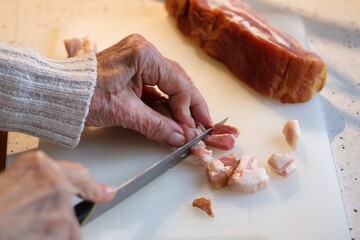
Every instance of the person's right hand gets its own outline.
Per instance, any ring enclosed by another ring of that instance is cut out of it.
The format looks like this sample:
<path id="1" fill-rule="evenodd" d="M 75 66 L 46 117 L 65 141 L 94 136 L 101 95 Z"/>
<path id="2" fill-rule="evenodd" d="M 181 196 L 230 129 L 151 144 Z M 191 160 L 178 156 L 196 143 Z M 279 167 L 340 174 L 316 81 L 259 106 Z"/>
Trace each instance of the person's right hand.
<path id="1" fill-rule="evenodd" d="M 62 240 L 70 240 L 81 239 L 80 228 L 74 213 L 71 199 L 74 193 L 85 199 L 98 203 L 102 203 L 110 201 L 114 196 L 116 191 L 115 187 L 103 185 L 95 182 L 86 168 L 80 164 L 74 162 L 64 161 L 54 161 L 41 151 L 33 151 L 21 155 L 13 164 L 10 168 L 0 175 L 0 239 L 10 239 L 15 240 L 20 239 L 37 240 L 41 239 Z"/>

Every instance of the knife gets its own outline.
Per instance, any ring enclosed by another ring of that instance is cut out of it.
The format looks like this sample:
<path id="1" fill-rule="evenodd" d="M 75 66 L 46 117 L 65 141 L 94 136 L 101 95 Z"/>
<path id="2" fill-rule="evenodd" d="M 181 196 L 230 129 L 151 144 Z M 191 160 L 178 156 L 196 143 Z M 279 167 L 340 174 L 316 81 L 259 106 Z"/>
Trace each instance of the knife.
<path id="1" fill-rule="evenodd" d="M 188 156 L 190 155 L 190 149 L 196 144 L 205 138 L 210 132 L 213 128 L 209 128 L 202 134 L 186 144 L 176 150 L 161 160 L 156 162 L 139 174 L 130 179 L 124 183 L 117 187 L 117 191 L 116 195 L 112 201 L 108 203 L 104 204 L 96 204 L 90 201 L 84 200 L 75 205 L 74 210 L 79 224 L 83 226 L 101 215 L 120 203 L 121 202 L 164 173 L 179 163 Z M 228 118 L 227 118 L 222 121 L 216 124 L 221 125 L 225 123 Z"/>

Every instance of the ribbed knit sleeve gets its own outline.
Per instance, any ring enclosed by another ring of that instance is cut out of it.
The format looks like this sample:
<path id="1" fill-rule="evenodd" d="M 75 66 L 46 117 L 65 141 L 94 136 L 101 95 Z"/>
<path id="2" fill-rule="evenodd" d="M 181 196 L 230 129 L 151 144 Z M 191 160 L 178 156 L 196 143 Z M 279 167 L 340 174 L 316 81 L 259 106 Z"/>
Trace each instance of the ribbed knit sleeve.
<path id="1" fill-rule="evenodd" d="M 73 147 L 77 145 L 80 139 L 80 135 L 83 130 L 90 103 L 97 77 L 97 66 L 96 57 L 94 53 L 89 54 L 64 60 L 51 60 L 36 52 L 31 49 L 0 43 L 0 129 L 7 131 L 12 131 L 21 132 L 56 142 L 64 146 Z"/>

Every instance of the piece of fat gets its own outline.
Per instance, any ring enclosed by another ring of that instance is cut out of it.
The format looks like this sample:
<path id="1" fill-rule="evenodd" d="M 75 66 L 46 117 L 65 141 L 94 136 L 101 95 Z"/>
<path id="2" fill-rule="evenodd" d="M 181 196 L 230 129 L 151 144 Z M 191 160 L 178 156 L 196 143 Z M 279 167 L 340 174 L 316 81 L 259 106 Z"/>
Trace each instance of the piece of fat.
<path id="1" fill-rule="evenodd" d="M 297 147 L 300 136 L 300 128 L 298 120 L 288 120 L 284 125 L 282 131 L 284 135 L 286 140 L 290 146 L 292 146 L 295 150 Z"/>

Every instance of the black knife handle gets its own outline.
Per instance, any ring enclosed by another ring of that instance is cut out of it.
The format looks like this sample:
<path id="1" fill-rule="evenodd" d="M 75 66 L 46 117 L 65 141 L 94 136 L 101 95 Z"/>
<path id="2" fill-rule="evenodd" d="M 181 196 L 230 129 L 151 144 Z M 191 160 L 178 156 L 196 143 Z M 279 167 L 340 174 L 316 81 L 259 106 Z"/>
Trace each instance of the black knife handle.
<path id="1" fill-rule="evenodd" d="M 74 210 L 79 224 L 82 225 L 86 220 L 93 210 L 95 206 L 95 204 L 94 203 L 89 201 L 83 200 L 74 206 Z"/>

